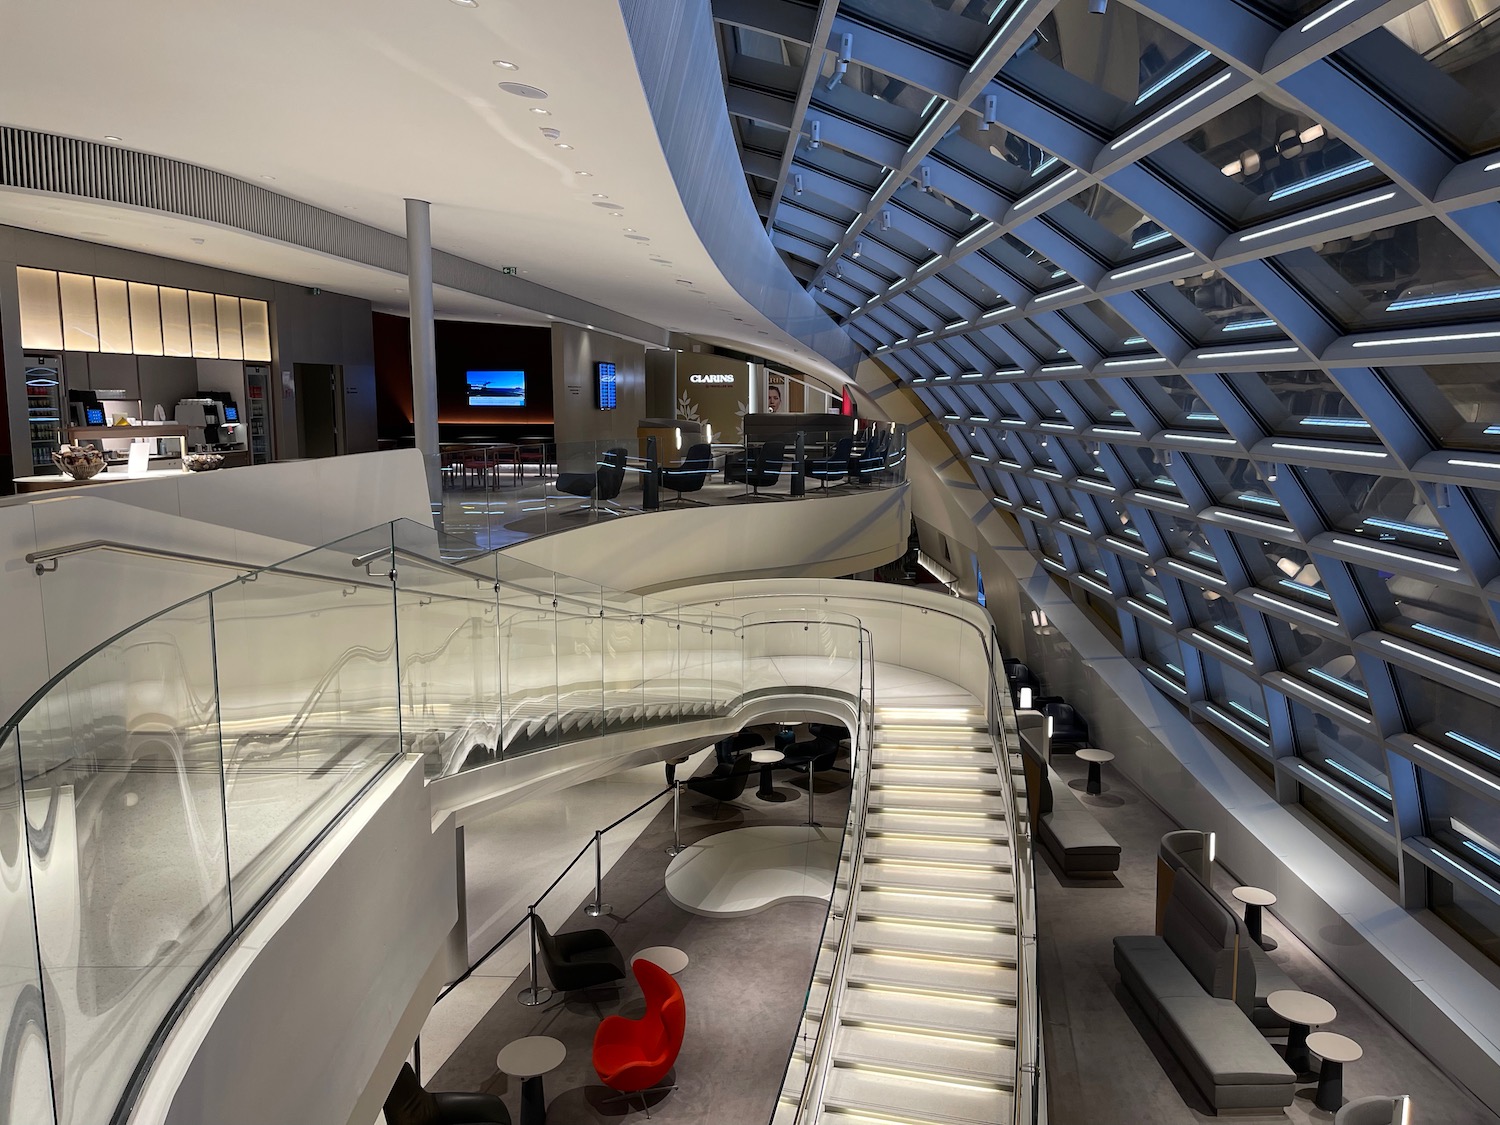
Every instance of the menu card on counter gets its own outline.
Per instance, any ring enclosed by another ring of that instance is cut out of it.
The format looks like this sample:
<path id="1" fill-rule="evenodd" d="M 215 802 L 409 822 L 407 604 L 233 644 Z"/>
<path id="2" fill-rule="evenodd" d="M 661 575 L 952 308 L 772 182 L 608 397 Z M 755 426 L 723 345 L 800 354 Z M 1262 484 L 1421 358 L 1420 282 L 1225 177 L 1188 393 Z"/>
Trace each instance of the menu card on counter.
<path id="1" fill-rule="evenodd" d="M 131 442 L 128 453 L 127 476 L 136 477 L 145 475 L 149 469 L 151 443 L 143 439 L 138 439 Z"/>

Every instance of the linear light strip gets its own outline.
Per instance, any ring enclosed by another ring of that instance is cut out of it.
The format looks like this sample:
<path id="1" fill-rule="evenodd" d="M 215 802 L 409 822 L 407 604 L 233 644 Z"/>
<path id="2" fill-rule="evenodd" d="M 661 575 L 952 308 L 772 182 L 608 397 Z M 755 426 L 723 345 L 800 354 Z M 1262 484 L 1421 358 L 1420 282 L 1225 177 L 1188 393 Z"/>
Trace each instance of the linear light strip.
<path id="1" fill-rule="evenodd" d="M 1352 212 L 1391 200 L 1397 195 L 1394 190 L 1378 196 L 1322 211 L 1306 217 L 1238 236 L 1238 242 L 1246 243 Z"/>
<path id="2" fill-rule="evenodd" d="M 1072 169 L 1037 188 L 1017 202 L 1012 206 L 1016 211 L 1029 206 L 1038 199 L 1046 195 L 1056 188 L 1079 174 L 1079 169 Z"/>
<path id="3" fill-rule="evenodd" d="M 1234 71 L 1226 70 L 1224 74 L 1200 89 L 1168 107 L 1128 133 L 1110 144 L 1109 149 L 1113 151 L 1125 145 L 1175 114 L 1203 98 L 1234 76 Z"/>
<path id="4" fill-rule="evenodd" d="M 1485 331 L 1482 332 L 1433 334 L 1399 337 L 1389 339 L 1352 342 L 1353 348 L 1381 347 L 1414 344 L 1424 344 L 1468 341 L 1500 338 L 1500 331 Z"/>
<path id="5" fill-rule="evenodd" d="M 1151 262 L 1124 270 L 1114 271 L 1109 276 L 1109 280 L 1117 280 L 1191 259 L 1197 256 L 1195 251 L 1187 251 L 1167 258 L 1155 260 Z"/>

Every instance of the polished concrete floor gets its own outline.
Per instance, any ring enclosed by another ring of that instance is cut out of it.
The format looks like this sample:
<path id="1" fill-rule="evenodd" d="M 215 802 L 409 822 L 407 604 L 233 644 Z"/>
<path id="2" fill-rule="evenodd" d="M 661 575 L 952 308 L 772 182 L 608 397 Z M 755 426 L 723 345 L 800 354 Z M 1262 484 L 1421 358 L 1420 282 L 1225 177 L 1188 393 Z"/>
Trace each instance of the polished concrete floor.
<path id="1" fill-rule="evenodd" d="M 716 919 L 692 915 L 674 906 L 664 893 L 665 849 L 672 839 L 670 808 L 661 809 L 626 852 L 615 861 L 603 882 L 610 913 L 595 920 L 578 909 L 558 924 L 561 929 L 605 928 L 627 957 L 648 946 L 672 945 L 688 951 L 692 961 L 677 977 L 684 991 L 688 1017 L 685 1044 L 671 1079 L 681 1088 L 667 1095 L 652 1095 L 651 1118 L 659 1122 L 764 1122 L 770 1119 L 803 1010 L 826 911 L 825 906 L 790 902 L 746 918 Z M 555 999 L 540 1009 L 521 1006 L 514 997 L 527 983 L 524 971 L 500 989 L 493 1003 L 436 1070 L 424 1059 L 424 1082 L 432 1090 L 478 1090 L 500 1094 L 519 1121 L 519 1082 L 496 1071 L 496 1053 L 508 1042 L 526 1035 L 547 1035 L 563 1040 L 568 1052 L 564 1063 L 545 1078 L 550 1125 L 607 1121 L 641 1112 L 611 1098 L 592 1068 L 590 1047 L 601 1018 L 616 1013 L 636 1017 L 644 1007 L 633 978 L 622 987 Z M 753 824 L 795 824 L 806 818 L 806 781 L 788 773 L 777 773 L 775 790 L 787 800 L 777 805 L 757 800 L 753 781 L 742 797 L 711 819 L 704 801 L 684 794 L 683 841 Z M 833 773 L 818 780 L 818 818 L 825 826 L 840 823 L 847 807 L 847 778 Z"/>
<path id="2" fill-rule="evenodd" d="M 1161 835 L 1178 827 L 1111 766 L 1104 766 L 1104 793 L 1090 798 L 1081 792 L 1086 766 L 1068 754 L 1054 758 L 1055 769 L 1073 788 L 1058 800 L 1082 799 L 1123 847 L 1119 878 L 1091 881 L 1063 878 L 1043 853 L 1037 861 L 1038 945 L 1052 1125 L 1146 1122 L 1165 1125 L 1215 1120 L 1211 1110 L 1120 981 L 1112 959 L 1112 938 L 1154 931 L 1156 857 Z M 1500 1119 L 1454 1083 L 1267 912 L 1264 932 L 1280 943 L 1271 956 L 1303 989 L 1332 1002 L 1339 1016 L 1325 1029 L 1352 1037 L 1364 1049 L 1363 1059 L 1344 1068 L 1347 1099 L 1376 1094 L 1411 1094 L 1417 1125 L 1495 1125 Z M 1333 1117 L 1311 1105 L 1314 1083 L 1304 1083 L 1287 1113 L 1236 1119 L 1327 1123 Z M 1227 899 L 1238 881 L 1220 867 L 1215 870 L 1215 888 Z"/>

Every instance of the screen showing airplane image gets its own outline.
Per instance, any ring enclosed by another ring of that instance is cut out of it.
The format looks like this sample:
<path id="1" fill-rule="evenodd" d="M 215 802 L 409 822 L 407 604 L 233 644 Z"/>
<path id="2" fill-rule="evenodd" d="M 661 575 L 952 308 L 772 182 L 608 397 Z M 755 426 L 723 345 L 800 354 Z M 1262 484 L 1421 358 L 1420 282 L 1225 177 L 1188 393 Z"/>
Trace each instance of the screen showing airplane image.
<path id="1" fill-rule="evenodd" d="M 525 405 L 525 372 L 518 370 L 472 370 L 467 372 L 467 392 L 469 405 L 477 407 L 520 407 Z"/>

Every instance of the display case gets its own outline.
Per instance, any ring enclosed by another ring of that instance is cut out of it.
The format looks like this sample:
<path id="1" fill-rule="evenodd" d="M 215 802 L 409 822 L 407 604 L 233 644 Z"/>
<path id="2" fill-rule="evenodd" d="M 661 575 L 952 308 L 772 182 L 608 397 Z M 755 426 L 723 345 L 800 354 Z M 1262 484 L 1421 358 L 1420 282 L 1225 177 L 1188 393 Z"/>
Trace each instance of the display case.
<path id="1" fill-rule="evenodd" d="M 245 364 L 245 370 L 248 414 L 250 460 L 252 464 L 264 464 L 272 460 L 270 406 L 270 367 L 262 364 Z"/>
<path id="2" fill-rule="evenodd" d="M 25 353 L 25 386 L 30 437 L 32 474 L 57 472 L 51 456 L 60 446 L 64 423 L 60 354 Z"/>

